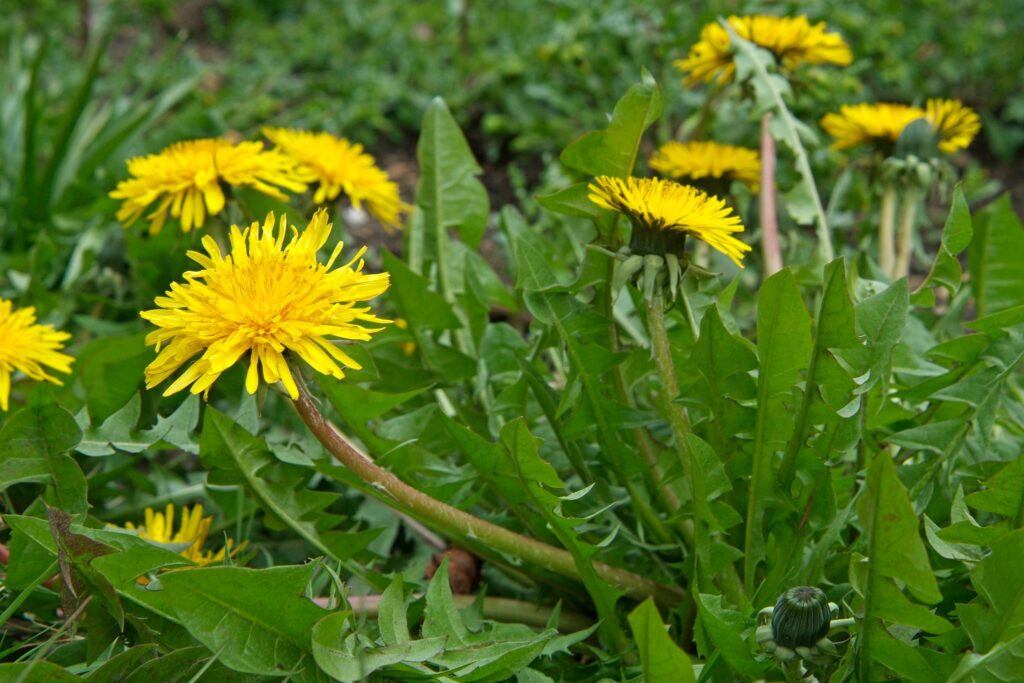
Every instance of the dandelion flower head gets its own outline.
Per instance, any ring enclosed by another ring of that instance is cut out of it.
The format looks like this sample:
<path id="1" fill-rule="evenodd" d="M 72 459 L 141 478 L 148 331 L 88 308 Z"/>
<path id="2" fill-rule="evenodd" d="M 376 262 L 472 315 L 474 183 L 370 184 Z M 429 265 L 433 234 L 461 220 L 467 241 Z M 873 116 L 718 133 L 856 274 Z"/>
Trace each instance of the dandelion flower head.
<path id="1" fill-rule="evenodd" d="M 839 150 L 851 148 L 863 144 L 870 144 L 887 151 L 891 149 L 909 123 L 923 118 L 932 126 L 939 138 L 939 150 L 949 154 L 967 147 L 980 129 L 980 120 L 974 111 L 957 100 L 929 99 L 924 108 L 895 103 L 865 103 L 841 106 L 839 113 L 830 113 L 822 118 L 821 125 L 835 140 L 832 147 Z"/>
<path id="2" fill-rule="evenodd" d="M 144 524 L 139 528 L 131 522 L 126 522 L 124 529 L 137 532 L 139 537 L 158 544 L 179 545 L 186 546 L 178 554 L 199 566 L 203 566 L 224 561 L 229 556 L 235 556 L 246 544 L 235 546 L 233 539 L 227 539 L 226 545 L 215 552 L 204 549 L 212 521 L 212 516 L 203 517 L 203 507 L 200 503 L 190 508 L 184 505 L 181 510 L 181 521 L 175 531 L 175 510 L 173 504 L 168 504 L 163 512 L 157 512 L 147 506 L 145 510 Z"/>
<path id="3" fill-rule="evenodd" d="M 156 298 L 156 308 L 141 312 L 141 316 L 158 327 L 147 336 L 147 344 L 157 345 L 158 355 L 145 371 L 147 388 L 156 387 L 183 366 L 193 361 L 163 393 L 168 396 L 189 386 L 192 393 L 206 395 L 215 380 L 248 353 L 248 364 L 245 386 L 249 394 L 257 391 L 260 371 L 268 385 L 280 381 L 291 397 L 298 398 L 298 387 L 288 367 L 287 351 L 306 362 L 317 372 L 343 379 L 343 366 L 359 370 L 361 366 L 331 339 L 366 341 L 388 321 L 374 316 L 368 307 L 357 305 L 383 293 L 390 286 L 388 273 L 364 274 L 363 248 L 345 265 L 334 267 L 344 245 L 338 243 L 326 263 L 319 263 L 316 252 L 326 243 L 332 229 L 325 210 L 319 210 L 302 232 L 269 214 L 262 226 L 256 222 L 244 230 L 233 225 L 229 233 L 230 253 L 224 255 L 214 238 L 205 236 L 202 243 L 207 253 L 188 252 L 202 269 L 184 273 L 184 283 L 174 283 L 165 296 Z"/>
<path id="4" fill-rule="evenodd" d="M 806 16 L 782 17 L 767 15 L 730 16 L 727 21 L 738 36 L 772 52 L 785 68 L 792 70 L 803 64 L 823 64 L 846 65 L 852 63 L 852 53 L 840 34 L 828 31 L 824 21 L 812 25 Z M 687 58 L 675 61 L 676 66 L 687 74 L 685 84 L 690 87 L 702 82 L 728 83 L 734 77 L 735 69 L 729 35 L 725 28 L 717 21 L 704 25 L 698 42 L 692 46 Z"/>
<path id="5" fill-rule="evenodd" d="M 708 141 L 675 142 L 671 141 L 661 146 L 652 156 L 649 161 L 650 168 L 659 173 L 673 178 L 695 181 L 705 178 L 721 178 L 741 181 L 757 192 L 759 184 L 761 167 L 759 153 L 753 149 Z"/>
<path id="6" fill-rule="evenodd" d="M 64 344 L 71 337 L 68 333 L 56 330 L 50 325 L 37 324 L 34 307 L 15 309 L 11 301 L 0 299 L 0 410 L 8 410 L 12 374 L 17 370 L 34 380 L 51 382 L 62 386 L 61 380 L 49 374 L 46 368 L 69 374 L 74 359 L 70 356 L 60 352 Z"/>
<path id="7" fill-rule="evenodd" d="M 250 187 L 262 193 L 281 200 L 287 199 L 281 188 L 296 192 L 304 192 L 307 186 L 298 176 L 295 161 L 278 152 L 265 150 L 262 142 L 241 142 L 236 144 L 226 139 L 208 138 L 175 143 L 158 153 L 131 159 L 127 162 L 130 178 L 120 182 L 110 196 L 124 201 L 116 216 L 127 228 L 152 207 L 146 218 L 150 223 L 150 233 L 155 234 L 161 230 L 168 216 L 179 219 L 184 233 L 203 226 L 206 216 L 220 213 L 226 204 L 225 187 Z"/>
<path id="8" fill-rule="evenodd" d="M 752 248 L 733 236 L 745 229 L 742 223 L 722 199 L 708 194 L 696 188 L 665 179 L 631 177 L 623 179 L 600 175 L 588 187 L 590 200 L 599 206 L 627 215 L 634 224 L 634 229 L 694 236 L 726 255 L 742 268 L 742 257 Z"/>
<path id="9" fill-rule="evenodd" d="M 398 186 L 376 163 L 374 157 L 364 151 L 363 146 L 329 133 L 279 128 L 264 128 L 264 135 L 274 143 L 277 149 L 294 160 L 298 165 L 304 181 L 317 184 L 313 202 L 320 204 L 333 200 L 343 192 L 355 208 L 364 209 L 388 228 L 401 228 L 401 215 L 412 208 L 401 200 Z"/>

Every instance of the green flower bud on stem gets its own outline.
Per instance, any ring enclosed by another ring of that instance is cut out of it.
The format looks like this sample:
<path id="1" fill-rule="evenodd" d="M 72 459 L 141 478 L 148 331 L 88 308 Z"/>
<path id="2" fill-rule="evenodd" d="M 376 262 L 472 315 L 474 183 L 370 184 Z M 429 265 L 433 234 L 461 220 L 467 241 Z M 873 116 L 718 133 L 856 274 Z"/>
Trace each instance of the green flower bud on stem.
<path id="1" fill-rule="evenodd" d="M 831 612 L 826 594 L 816 587 L 802 586 L 789 589 L 779 597 L 772 614 L 772 625 L 776 643 L 787 648 L 811 647 L 828 634 L 831 620 Z"/>

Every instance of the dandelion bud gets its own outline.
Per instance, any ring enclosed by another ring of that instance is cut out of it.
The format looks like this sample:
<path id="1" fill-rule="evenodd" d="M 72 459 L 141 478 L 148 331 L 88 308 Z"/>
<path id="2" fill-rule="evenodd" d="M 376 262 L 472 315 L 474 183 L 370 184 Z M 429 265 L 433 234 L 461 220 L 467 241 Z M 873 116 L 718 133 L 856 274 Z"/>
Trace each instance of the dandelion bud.
<path id="1" fill-rule="evenodd" d="M 826 636 L 829 630 L 831 618 L 831 611 L 825 593 L 816 587 L 800 586 L 789 589 L 779 597 L 772 614 L 772 626 L 776 643 L 787 648 L 810 647 Z"/>

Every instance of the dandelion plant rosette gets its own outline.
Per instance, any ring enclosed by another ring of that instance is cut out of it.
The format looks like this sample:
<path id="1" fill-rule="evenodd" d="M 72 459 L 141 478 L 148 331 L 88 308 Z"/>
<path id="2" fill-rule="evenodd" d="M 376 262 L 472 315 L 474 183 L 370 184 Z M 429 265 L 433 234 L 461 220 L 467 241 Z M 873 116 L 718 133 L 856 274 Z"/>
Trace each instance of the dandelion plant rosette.
<path id="1" fill-rule="evenodd" d="M 203 227 L 207 216 L 219 214 L 226 206 L 226 191 L 234 187 L 248 187 L 280 200 L 288 199 L 282 188 L 295 192 L 304 192 L 307 186 L 297 173 L 295 161 L 278 152 L 265 150 L 262 142 L 234 142 L 219 138 L 206 138 L 175 143 L 158 153 L 130 159 L 127 163 L 130 178 L 120 182 L 110 196 L 124 201 L 116 216 L 127 228 L 145 214 L 151 234 L 159 233 L 169 216 L 179 220 L 183 232 Z"/>
<path id="2" fill-rule="evenodd" d="M 314 132 L 281 128 L 263 128 L 263 134 L 276 145 L 276 149 L 296 162 L 303 181 L 317 184 L 313 200 L 317 205 L 332 201 L 344 193 L 355 208 L 364 209 L 378 220 L 387 228 L 396 229 L 401 227 L 401 215 L 412 208 L 401 199 L 398 186 L 376 163 L 374 157 L 364 151 L 363 146 L 326 132 Z"/>
<path id="3" fill-rule="evenodd" d="M 62 381 L 48 372 L 47 368 L 66 374 L 70 372 L 74 358 L 61 352 L 64 345 L 71 335 L 47 325 L 37 324 L 34 307 L 15 309 L 11 301 L 0 299 L 0 410 L 8 411 L 12 374 L 17 371 L 34 380 L 62 385 Z"/>
<path id="4" fill-rule="evenodd" d="M 233 225 L 229 233 L 230 252 L 224 255 L 214 238 L 205 236 L 202 243 L 207 253 L 188 252 L 201 269 L 184 273 L 184 283 L 174 283 L 164 297 L 156 298 L 157 308 L 141 312 L 141 316 L 158 327 L 147 336 L 147 344 L 156 345 L 159 354 L 146 370 L 147 388 L 156 387 L 185 365 L 189 365 L 163 392 L 167 396 L 188 387 L 193 394 L 206 394 L 221 374 L 248 355 L 245 388 L 251 394 L 258 389 L 260 372 L 268 385 L 281 382 L 292 399 L 298 397 L 298 388 L 289 367 L 289 355 L 303 360 L 317 372 L 343 379 L 345 368 L 360 369 L 360 364 L 338 346 L 338 341 L 367 341 L 389 321 L 376 316 L 362 303 L 383 294 L 389 287 L 388 273 L 364 273 L 363 247 L 345 265 L 334 267 L 344 245 L 339 242 L 325 264 L 316 257 L 333 230 L 326 211 L 320 209 L 302 231 L 288 225 L 286 217 L 277 222 L 271 212 L 262 225 L 255 223 L 244 229 Z"/>

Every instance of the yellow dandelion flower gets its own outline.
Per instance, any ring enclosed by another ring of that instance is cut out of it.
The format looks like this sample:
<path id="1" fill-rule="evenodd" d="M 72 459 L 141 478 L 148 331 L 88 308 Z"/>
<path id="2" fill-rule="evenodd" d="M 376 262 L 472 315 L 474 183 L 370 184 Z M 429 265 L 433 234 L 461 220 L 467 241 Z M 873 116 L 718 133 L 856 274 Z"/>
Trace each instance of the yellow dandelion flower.
<path id="1" fill-rule="evenodd" d="M 320 204 L 333 200 L 344 192 L 355 208 L 364 208 L 387 228 L 401 228 L 401 215 L 412 208 L 401 200 L 398 186 L 376 163 L 374 157 L 364 151 L 363 146 L 325 132 L 316 133 L 282 128 L 264 128 L 263 134 L 275 144 L 277 149 L 297 162 L 305 182 L 318 183 L 313 202 Z"/>
<path id="2" fill-rule="evenodd" d="M 199 566 L 203 566 L 224 561 L 228 557 L 233 557 L 246 546 L 246 541 L 236 547 L 233 540 L 228 538 L 225 546 L 215 552 L 204 548 L 213 518 L 212 516 L 203 517 L 203 507 L 200 503 L 191 508 L 182 506 L 180 523 L 175 531 L 175 512 L 173 504 L 168 504 L 163 512 L 157 512 L 147 507 L 144 514 L 144 524 L 139 528 L 131 522 L 126 522 L 124 529 L 136 532 L 139 537 L 158 544 L 185 546 L 178 554 Z"/>
<path id="3" fill-rule="evenodd" d="M 845 149 L 866 143 L 884 147 L 893 145 L 906 126 L 910 123 L 925 116 L 925 111 L 919 108 L 902 104 L 886 103 L 843 105 L 838 113 L 829 113 L 822 118 L 821 127 L 836 140 L 831 147 L 835 149 Z"/>
<path id="4" fill-rule="evenodd" d="M 589 186 L 589 199 L 599 206 L 627 215 L 634 224 L 634 233 L 642 232 L 666 235 L 692 235 L 726 255 L 742 268 L 742 258 L 751 247 L 732 236 L 744 230 L 742 223 L 723 200 L 695 188 L 669 180 L 630 177 L 625 180 L 606 176 L 599 176 Z"/>
<path id="5" fill-rule="evenodd" d="M 926 102 L 925 117 L 939 136 L 939 150 L 945 153 L 952 153 L 968 147 L 975 136 L 981 129 L 980 119 L 976 112 L 958 100 L 938 99 L 930 99 Z"/>
<path id="6" fill-rule="evenodd" d="M 34 307 L 15 309 L 11 301 L 0 299 L 0 410 L 8 411 L 12 373 L 18 370 L 33 380 L 51 382 L 62 385 L 59 379 L 47 373 L 44 366 L 65 374 L 70 372 L 74 358 L 59 352 L 70 337 L 68 333 L 56 330 L 50 325 L 37 324 Z"/>
<path id="7" fill-rule="evenodd" d="M 652 156 L 649 161 L 650 168 L 658 173 L 678 179 L 696 181 L 706 178 L 723 178 L 727 180 L 737 180 L 746 184 L 756 192 L 759 186 L 761 167 L 758 150 L 708 141 L 674 142 L 663 144 Z"/>
<path id="8" fill-rule="evenodd" d="M 806 16 L 782 17 L 766 15 L 730 16 L 728 22 L 738 36 L 772 52 L 785 68 L 791 70 L 803 64 L 824 64 L 847 65 L 852 62 L 852 53 L 839 33 L 829 32 L 824 21 L 812 25 Z M 687 58 L 674 61 L 675 66 L 686 73 L 685 84 L 691 86 L 704 82 L 728 83 L 735 75 L 735 66 L 728 32 L 716 21 L 703 26 L 699 41 L 693 45 Z"/>
<path id="9" fill-rule="evenodd" d="M 277 199 L 286 200 L 287 196 L 278 188 L 299 192 L 305 191 L 307 185 L 299 178 L 294 160 L 278 152 L 265 150 L 262 142 L 243 142 L 236 144 L 228 140 L 210 138 L 176 143 L 155 154 L 130 159 L 127 163 L 131 178 L 120 182 L 110 194 L 111 198 L 125 200 L 116 216 L 126 227 L 132 224 L 156 202 L 155 208 L 145 217 L 150 221 L 150 232 L 156 235 L 162 228 L 168 215 L 180 220 L 182 230 L 186 232 L 203 226 L 206 216 L 220 213 L 225 205 L 225 187 L 250 187 Z"/>
<path id="10" fill-rule="evenodd" d="M 230 231 L 230 254 L 224 256 L 212 236 L 202 238 L 207 254 L 191 251 L 187 253 L 202 269 L 184 273 L 185 283 L 173 283 L 166 296 L 155 299 L 158 308 L 142 312 L 141 316 L 158 327 L 147 336 L 146 344 L 155 344 L 159 355 L 145 370 L 147 389 L 157 386 L 198 354 L 202 354 L 163 393 L 168 396 L 191 385 L 191 392 L 207 394 L 212 383 L 246 353 L 250 355 L 245 387 L 250 394 L 257 390 L 260 365 L 267 384 L 280 381 L 294 399 L 299 393 L 284 354 L 289 350 L 319 372 L 341 379 L 344 375 L 341 365 L 358 370 L 361 366 L 327 337 L 365 341 L 381 327 L 365 327 L 359 323 L 383 324 L 390 322 L 372 315 L 369 308 L 355 305 L 380 295 L 390 286 L 388 273 L 370 274 L 363 273 L 365 246 L 344 266 L 332 269 L 344 245 L 338 244 L 325 265 L 317 261 L 317 252 L 326 242 L 333 228 L 325 210 L 319 210 L 303 231 L 291 226 L 291 240 L 284 242 L 289 230 L 285 216 L 276 227 L 273 214 L 243 230 L 233 225 Z"/>
<path id="11" fill-rule="evenodd" d="M 939 138 L 939 148 L 941 152 L 951 153 L 967 147 L 980 129 L 980 119 L 974 111 L 957 100 L 928 99 L 925 108 L 893 103 L 866 103 L 841 106 L 840 112 L 827 114 L 821 121 L 822 128 L 835 139 L 833 149 L 846 149 L 862 144 L 871 144 L 886 151 L 890 149 L 910 123 L 923 118 L 932 126 Z"/>

